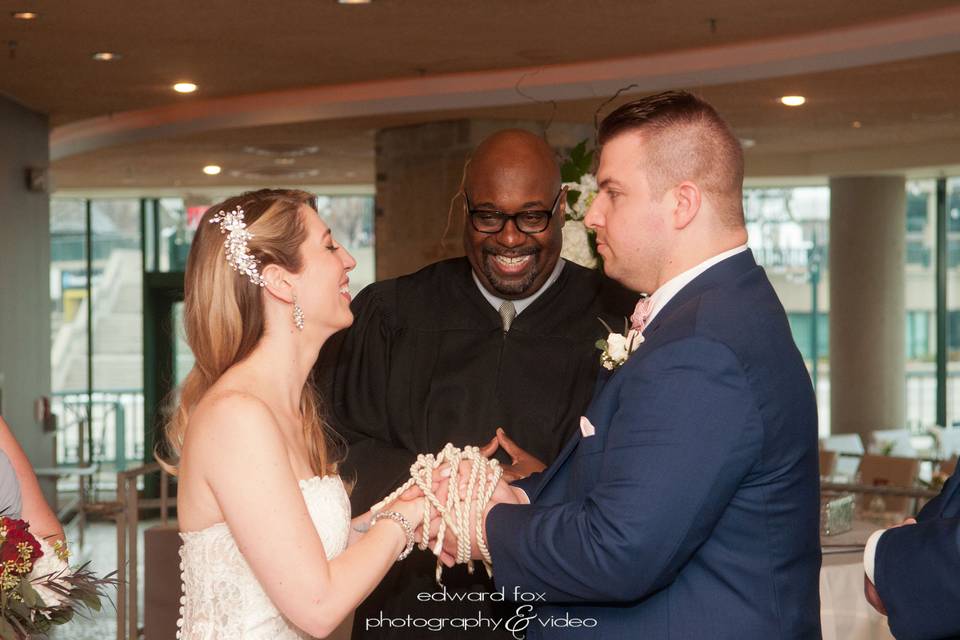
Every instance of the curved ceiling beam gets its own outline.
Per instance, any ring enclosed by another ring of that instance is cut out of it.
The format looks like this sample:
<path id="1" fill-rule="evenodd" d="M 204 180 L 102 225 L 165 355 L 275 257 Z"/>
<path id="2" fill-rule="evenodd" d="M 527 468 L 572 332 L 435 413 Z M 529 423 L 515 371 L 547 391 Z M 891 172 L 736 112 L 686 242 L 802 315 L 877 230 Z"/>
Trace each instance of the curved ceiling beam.
<path id="1" fill-rule="evenodd" d="M 635 84 L 635 92 L 650 92 L 675 87 L 703 86 L 854 67 L 960 51 L 960 7 L 895 19 L 795 36 L 641 56 L 556 65 L 341 84 L 191 101 L 168 106 L 113 114 L 67 124 L 52 130 L 50 138 L 51 160 L 115 145 L 210 130 L 356 117 L 521 104 L 531 100 L 570 100 L 613 95 L 620 88 Z"/>

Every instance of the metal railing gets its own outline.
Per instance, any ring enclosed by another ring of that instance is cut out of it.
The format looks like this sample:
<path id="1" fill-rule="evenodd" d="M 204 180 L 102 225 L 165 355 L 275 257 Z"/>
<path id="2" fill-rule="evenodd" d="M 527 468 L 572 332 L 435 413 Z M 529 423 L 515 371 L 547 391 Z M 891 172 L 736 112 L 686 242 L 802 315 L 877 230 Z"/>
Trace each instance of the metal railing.
<path id="1" fill-rule="evenodd" d="M 89 454 L 88 461 L 123 472 L 130 462 L 140 463 L 144 456 L 144 398 L 142 389 L 112 389 L 108 390 L 94 390 L 92 394 L 85 392 L 56 392 L 52 394 L 52 409 L 68 424 L 81 420 L 87 421 L 90 427 L 86 434 L 69 431 L 63 432 L 63 437 L 57 438 L 57 448 L 55 458 L 57 465 L 70 465 L 79 464 L 84 448 Z"/>
<path id="2" fill-rule="evenodd" d="M 136 640 L 142 633 L 138 620 L 138 604 L 139 582 L 138 567 L 140 510 L 145 509 L 160 509 L 161 525 L 168 525 L 170 508 L 169 487 L 170 476 L 158 463 L 151 463 L 117 473 L 117 504 L 113 514 L 117 528 L 117 565 L 120 578 L 117 595 L 116 620 L 116 640 Z M 160 476 L 160 499 L 141 499 L 138 490 L 139 479 L 156 473 Z"/>

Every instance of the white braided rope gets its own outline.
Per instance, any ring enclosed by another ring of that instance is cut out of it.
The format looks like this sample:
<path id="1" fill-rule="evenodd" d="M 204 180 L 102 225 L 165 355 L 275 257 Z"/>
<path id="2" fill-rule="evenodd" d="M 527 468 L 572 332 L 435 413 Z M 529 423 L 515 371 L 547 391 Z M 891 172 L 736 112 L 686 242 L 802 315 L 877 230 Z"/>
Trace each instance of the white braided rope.
<path id="1" fill-rule="evenodd" d="M 425 497 L 424 517 L 419 548 L 425 550 L 430 536 L 430 524 L 434 509 L 440 517 L 433 553 L 439 557 L 442 550 L 444 537 L 448 526 L 457 541 L 457 552 L 455 560 L 457 564 L 468 564 L 468 572 L 473 573 L 473 564 L 471 560 L 471 514 L 475 538 L 488 574 L 492 576 L 491 557 L 483 535 L 483 513 L 504 471 L 496 459 L 487 459 L 480 452 L 479 447 L 468 446 L 461 449 L 449 443 L 437 454 L 420 454 L 410 468 L 411 478 L 370 509 L 375 514 L 396 500 L 407 490 L 416 485 Z M 449 470 L 450 481 L 455 483 L 447 493 L 445 504 L 441 503 L 432 489 L 434 472 L 446 465 Z M 464 493 L 461 498 L 459 469 L 463 461 L 469 462 L 471 466 Z M 438 559 L 436 576 L 437 582 L 441 583 L 442 564 Z"/>

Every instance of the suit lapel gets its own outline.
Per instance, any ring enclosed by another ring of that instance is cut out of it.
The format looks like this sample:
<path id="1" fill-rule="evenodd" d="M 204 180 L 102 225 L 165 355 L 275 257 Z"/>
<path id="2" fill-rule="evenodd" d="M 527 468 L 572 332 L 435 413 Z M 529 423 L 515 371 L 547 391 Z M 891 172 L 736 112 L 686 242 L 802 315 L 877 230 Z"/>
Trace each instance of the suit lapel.
<path id="1" fill-rule="evenodd" d="M 680 290 L 658 314 L 653 323 L 644 334 L 646 341 L 650 341 L 663 322 L 686 303 L 714 287 L 731 282 L 758 266 L 751 251 L 748 249 L 712 266 Z M 535 501 L 573 452 L 582 438 L 581 433 L 575 433 L 567 443 L 557 458 L 544 472 L 543 478 L 530 498 L 531 502 Z M 610 371 L 602 368 L 598 375 L 591 405 L 596 400 L 604 387 L 620 368 Z"/>
<path id="2" fill-rule="evenodd" d="M 559 469 L 563 466 L 582 438 L 582 434 L 577 431 L 568 441 L 564 448 L 553 463 L 544 471 L 544 476 L 541 482 L 539 482 L 533 496 L 529 497 L 531 504 L 541 494 L 543 490 L 556 474 Z"/>

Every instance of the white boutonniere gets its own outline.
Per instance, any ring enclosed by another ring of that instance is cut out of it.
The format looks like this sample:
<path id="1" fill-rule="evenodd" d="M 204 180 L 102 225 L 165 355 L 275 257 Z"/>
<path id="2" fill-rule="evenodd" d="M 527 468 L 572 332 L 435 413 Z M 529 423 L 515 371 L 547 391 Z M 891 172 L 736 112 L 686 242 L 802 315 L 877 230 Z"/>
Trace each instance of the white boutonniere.
<path id="1" fill-rule="evenodd" d="M 625 324 L 624 334 L 615 332 L 601 319 L 609 334 L 606 339 L 601 339 L 596 342 L 596 347 L 601 350 L 600 364 L 606 369 L 611 371 L 623 365 L 644 341 L 642 333 L 636 329 L 631 329 Z"/>

